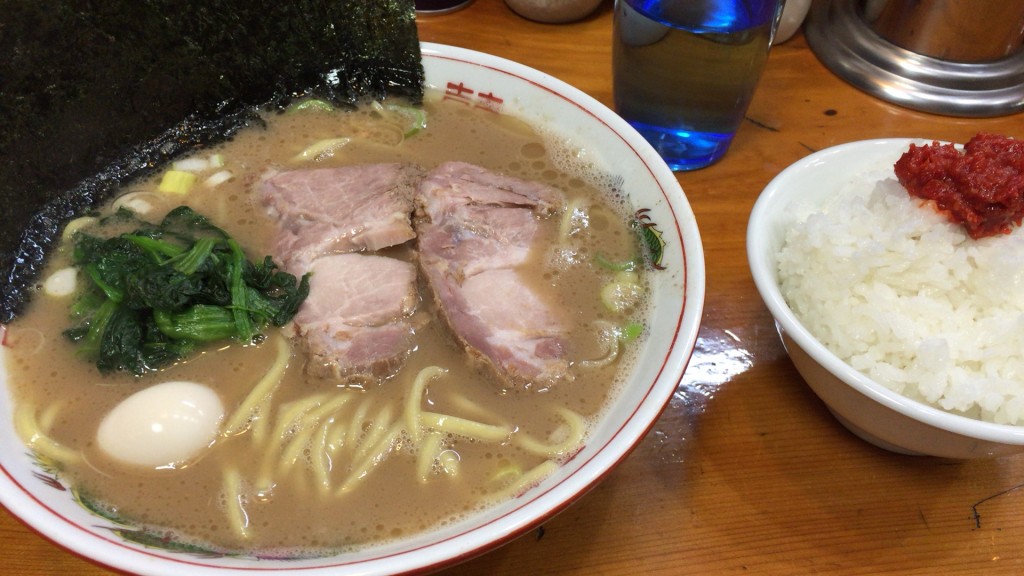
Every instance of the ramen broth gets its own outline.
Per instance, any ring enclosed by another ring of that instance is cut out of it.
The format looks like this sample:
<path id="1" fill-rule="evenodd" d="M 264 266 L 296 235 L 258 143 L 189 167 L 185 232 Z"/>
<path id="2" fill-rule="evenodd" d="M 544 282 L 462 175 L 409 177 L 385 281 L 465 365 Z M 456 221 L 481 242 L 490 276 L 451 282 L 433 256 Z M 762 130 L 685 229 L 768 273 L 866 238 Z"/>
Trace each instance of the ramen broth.
<path id="1" fill-rule="evenodd" d="M 562 407 L 580 415 L 584 425 L 599 415 L 629 367 L 629 344 L 611 365 L 583 367 L 580 361 L 602 358 L 608 352 L 598 327 L 601 320 L 620 326 L 644 322 L 643 304 L 626 314 L 610 313 L 601 303 L 600 290 L 615 273 L 592 263 L 598 255 L 609 261 L 626 261 L 640 253 L 622 200 L 600 174 L 572 167 L 572 153 L 515 119 L 434 97 L 427 100 L 428 128 L 403 140 L 401 128 L 368 107 L 357 112 L 308 111 L 267 114 L 265 127 L 248 128 L 223 146 L 197 155 L 219 154 L 235 177 L 212 188 L 197 183 L 186 196 L 156 193 L 157 180 L 138 183 L 125 191 L 153 207 L 143 218 L 154 222 L 180 203 L 189 205 L 236 238 L 253 261 L 271 253 L 273 225 L 255 195 L 256 181 L 269 166 L 286 169 L 402 161 L 430 168 L 444 161 L 462 160 L 517 177 L 544 181 L 561 189 L 569 201 L 588 206 L 589 228 L 566 239 L 561 213 L 545 220 L 528 281 L 560 307 L 574 322 L 568 347 L 575 378 L 541 390 L 511 390 L 470 362 L 437 318 L 417 330 L 416 347 L 400 374 L 375 386 L 346 386 L 305 375 L 301 347 L 291 344 L 288 365 L 266 412 L 259 411 L 243 429 L 220 435 L 199 460 L 174 469 L 145 470 L 110 459 L 97 445 L 96 430 L 103 417 L 128 395 L 152 384 L 180 380 L 204 383 L 218 393 L 229 416 L 274 364 L 283 332 L 271 327 L 261 345 L 245 346 L 236 343 L 215 347 L 168 368 L 141 377 L 102 373 L 75 354 L 74 345 L 60 334 L 69 326 L 69 299 L 37 294 L 28 311 L 7 329 L 7 366 L 18 409 L 31 411 L 45 434 L 81 458 L 56 463 L 57 476 L 99 514 L 138 528 L 140 534 L 213 551 L 280 556 L 316 555 L 360 548 L 405 537 L 456 521 L 530 486 L 515 482 L 550 459 L 561 463 L 578 448 L 550 457 L 530 452 L 508 438 L 490 443 L 445 433 L 440 440 L 448 458 L 435 461 L 424 480 L 417 470 L 417 445 L 406 429 L 365 476 L 342 486 L 360 454 L 354 438 L 374 434 L 375 427 L 401 422 L 412 383 L 423 369 L 436 365 L 447 372 L 428 381 L 421 403 L 425 410 L 508 427 L 513 434 L 556 444 L 567 432 Z M 274 428 L 288 410 L 317 396 L 334 401 L 336 409 L 324 412 L 303 439 L 286 427 L 283 440 L 273 445 Z M 340 136 L 353 137 L 346 145 L 314 160 L 294 158 L 313 143 Z M 51 255 L 47 274 L 69 265 L 66 247 Z M 386 255 L 412 259 L 410 246 L 388 249 Z M 420 314 L 431 314 L 430 295 L 421 294 Z M 324 444 L 342 445 L 351 443 L 325 456 Z M 317 473 L 313 464 L 328 466 Z"/>

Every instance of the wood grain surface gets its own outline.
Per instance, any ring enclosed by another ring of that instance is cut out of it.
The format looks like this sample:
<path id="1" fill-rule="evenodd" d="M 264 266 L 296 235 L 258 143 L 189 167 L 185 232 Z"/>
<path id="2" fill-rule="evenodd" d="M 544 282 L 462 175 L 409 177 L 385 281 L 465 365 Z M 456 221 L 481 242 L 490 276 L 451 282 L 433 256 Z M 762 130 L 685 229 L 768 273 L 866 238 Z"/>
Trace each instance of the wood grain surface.
<path id="1" fill-rule="evenodd" d="M 770 318 L 756 292 L 745 260 L 746 219 L 760 191 L 780 170 L 812 152 L 839 143 L 877 137 L 921 137 L 962 142 L 981 130 L 1024 137 L 1023 115 L 981 120 L 937 116 L 903 109 L 862 93 L 825 69 L 800 35 L 774 48 L 746 120 L 725 159 L 707 169 L 677 175 L 696 214 L 706 250 L 708 297 L 697 349 L 675 396 L 649 435 L 626 460 L 589 494 L 539 528 L 500 548 L 442 572 L 450 575 L 809 574 L 1024 574 L 1024 458 L 956 462 L 891 454 L 865 443 L 842 428 L 799 377 L 782 348 Z M 539 24 L 520 18 L 500 0 L 477 0 L 457 13 L 419 18 L 420 40 L 469 48 L 508 58 L 551 74 L 611 106 L 611 0 L 585 21 L 559 25 Z M 49 543 L 3 510 L 0 514 L 0 575 L 105 574 L 111 572 Z"/>

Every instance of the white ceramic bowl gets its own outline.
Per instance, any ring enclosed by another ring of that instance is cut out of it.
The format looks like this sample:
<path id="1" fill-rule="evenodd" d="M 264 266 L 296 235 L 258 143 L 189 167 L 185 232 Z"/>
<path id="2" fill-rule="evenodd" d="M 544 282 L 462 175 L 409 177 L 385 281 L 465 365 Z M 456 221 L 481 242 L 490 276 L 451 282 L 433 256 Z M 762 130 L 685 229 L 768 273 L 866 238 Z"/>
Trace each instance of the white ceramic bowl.
<path id="1" fill-rule="evenodd" d="M 773 317 L 784 345 L 799 373 L 841 423 L 863 439 L 885 449 L 901 453 L 960 459 L 1008 455 L 1024 450 L 1024 426 L 997 425 L 950 413 L 907 398 L 874 381 L 845 363 L 822 345 L 798 320 L 783 298 L 778 285 L 777 258 L 786 230 L 797 216 L 796 205 L 813 205 L 824 202 L 857 175 L 891 167 L 911 143 L 926 144 L 930 141 L 898 138 L 861 141 L 840 145 L 817 152 L 788 167 L 769 183 L 756 202 L 748 222 L 747 247 L 749 263 L 756 286 Z"/>
<path id="2" fill-rule="evenodd" d="M 523 534 L 577 500 L 622 461 L 653 424 L 673 394 L 693 350 L 702 313 L 705 287 L 703 251 L 694 215 L 674 175 L 644 139 L 609 109 L 575 88 L 535 70 L 494 56 L 441 45 L 423 44 L 423 61 L 428 85 L 466 100 L 468 104 L 489 106 L 503 114 L 515 114 L 577 146 L 579 157 L 612 173 L 647 224 L 659 230 L 665 242 L 662 269 L 649 274 L 657 313 L 651 316 L 641 356 L 622 396 L 616 399 L 579 454 L 542 483 L 519 498 L 463 521 L 404 541 L 348 555 L 305 560 L 276 560 L 244 558 L 211 558 L 137 545 L 118 537 L 110 523 L 88 512 L 73 501 L 71 494 L 48 483 L 15 434 L 11 422 L 12 407 L 0 359 L 0 503 L 46 537 L 89 559 L 127 572 L 157 575 L 186 574 L 193 576 L 253 573 L 289 573 L 306 575 L 389 574 L 428 571 L 473 557 Z"/>

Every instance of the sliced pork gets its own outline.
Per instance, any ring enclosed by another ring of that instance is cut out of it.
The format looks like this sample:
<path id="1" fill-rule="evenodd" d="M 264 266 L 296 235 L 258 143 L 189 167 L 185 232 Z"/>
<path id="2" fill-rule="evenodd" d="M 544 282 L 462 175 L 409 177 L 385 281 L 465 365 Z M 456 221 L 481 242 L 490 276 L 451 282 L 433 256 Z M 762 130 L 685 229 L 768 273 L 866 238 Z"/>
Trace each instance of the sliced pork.
<path id="1" fill-rule="evenodd" d="M 418 302 L 415 265 L 395 258 L 355 253 L 326 255 L 313 261 L 309 296 L 294 318 L 295 328 L 308 354 L 307 371 L 316 376 L 331 377 L 344 381 L 369 382 L 387 378 L 400 368 L 413 347 L 413 316 Z"/>
<path id="2" fill-rule="evenodd" d="M 449 162 L 428 173 L 416 191 L 417 218 L 415 224 L 419 242 L 420 265 L 440 312 L 457 338 L 471 354 L 492 366 L 501 377 L 514 386 L 545 387 L 568 376 L 565 340 L 567 329 L 556 305 L 525 280 L 526 267 L 532 252 L 537 248 L 540 219 L 561 209 L 565 201 L 561 192 L 549 186 L 497 174 L 467 163 Z"/>
<path id="3" fill-rule="evenodd" d="M 304 273 L 315 258 L 327 254 L 361 251 L 372 251 L 401 244 L 415 237 L 410 221 L 413 210 L 412 198 L 415 185 L 422 176 L 422 170 L 411 165 L 395 163 L 382 163 L 330 168 L 306 169 L 272 173 L 261 182 L 260 196 L 263 202 L 278 221 L 280 228 L 274 252 L 277 259 L 289 272 Z"/>

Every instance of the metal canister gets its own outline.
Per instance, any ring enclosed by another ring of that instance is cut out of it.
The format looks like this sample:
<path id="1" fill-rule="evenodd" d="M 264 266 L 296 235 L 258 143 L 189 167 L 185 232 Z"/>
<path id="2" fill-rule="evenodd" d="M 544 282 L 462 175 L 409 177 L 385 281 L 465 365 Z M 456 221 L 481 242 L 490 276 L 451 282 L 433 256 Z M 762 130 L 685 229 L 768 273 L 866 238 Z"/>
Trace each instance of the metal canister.
<path id="1" fill-rule="evenodd" d="M 984 62 L 998 60 L 1012 55 L 1024 49 L 1024 0 L 864 0 L 862 17 L 878 35 L 895 45 L 926 56 L 956 62 Z"/>

